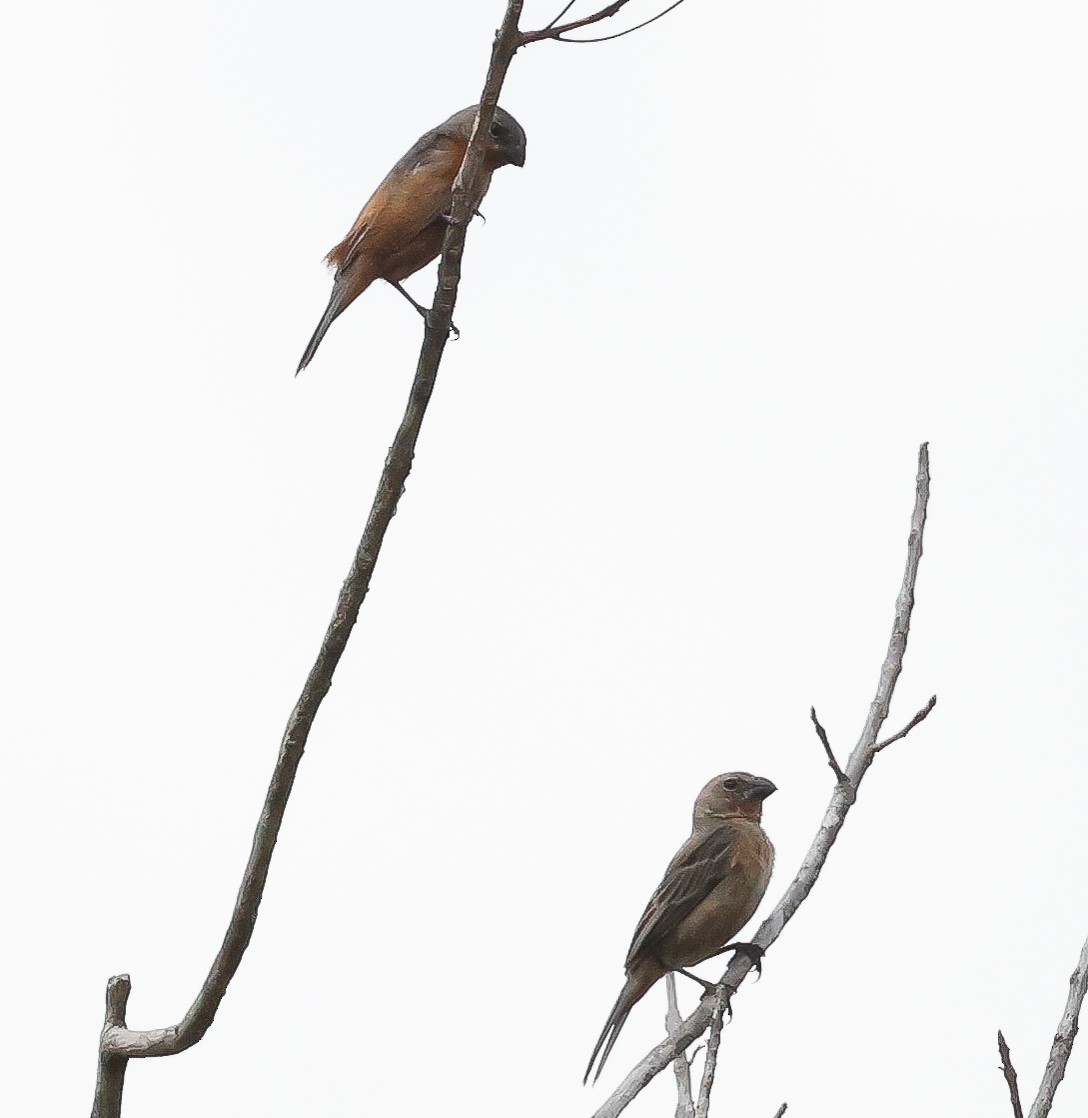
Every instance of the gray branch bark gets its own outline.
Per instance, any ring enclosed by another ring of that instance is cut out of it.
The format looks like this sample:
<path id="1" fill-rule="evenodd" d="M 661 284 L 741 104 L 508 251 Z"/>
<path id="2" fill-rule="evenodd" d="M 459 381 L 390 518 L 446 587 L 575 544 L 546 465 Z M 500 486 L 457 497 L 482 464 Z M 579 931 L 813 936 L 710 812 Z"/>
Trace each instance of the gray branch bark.
<path id="1" fill-rule="evenodd" d="M 713 1005 L 704 1063 L 694 1118 L 708 1118 L 711 1094 L 715 1078 L 724 1014 L 727 1002 L 724 989 L 720 987 L 713 996 Z"/>
<path id="2" fill-rule="evenodd" d="M 888 743 L 878 743 L 879 733 L 886 719 L 907 646 L 926 519 L 930 484 L 928 443 L 919 449 L 915 497 L 908 540 L 906 566 L 896 603 L 892 632 L 875 693 L 861 735 L 844 769 L 846 779 L 837 781 L 819 828 L 800 868 L 779 902 L 758 929 L 752 941 L 766 950 L 776 940 L 816 882 L 857 795 L 861 781 L 881 748 Z M 617 1118 L 642 1089 L 710 1026 L 715 998 L 709 994 L 673 1034 L 653 1048 L 628 1074 L 605 1103 L 595 1113 L 594 1118 Z M 720 982 L 736 990 L 754 965 L 744 952 L 736 952 Z M 936 701 L 935 695 L 909 725 L 917 725 L 931 710 Z M 1030 1118 L 1043 1118 L 1043 1111 L 1036 1115 L 1034 1107 Z"/>
<path id="3" fill-rule="evenodd" d="M 672 1062 L 677 1086 L 677 1104 L 674 1118 L 694 1118 L 694 1103 L 692 1094 L 691 1067 L 686 1053 L 682 1053 Z M 669 972 L 666 976 L 667 1008 L 666 1021 L 666 1031 L 671 1035 L 680 1025 L 682 1020 L 679 1010 L 676 990 L 675 973 Z"/>
<path id="4" fill-rule="evenodd" d="M 1056 1091 L 1063 1078 L 1079 1026 L 1079 1016 L 1088 986 L 1088 938 L 1082 946 L 1077 965 L 1069 980 L 1069 992 L 1065 1008 L 1056 1033 L 1037 1096 L 1030 1109 L 1028 1118 L 1047 1118 L 1052 1107 Z"/>

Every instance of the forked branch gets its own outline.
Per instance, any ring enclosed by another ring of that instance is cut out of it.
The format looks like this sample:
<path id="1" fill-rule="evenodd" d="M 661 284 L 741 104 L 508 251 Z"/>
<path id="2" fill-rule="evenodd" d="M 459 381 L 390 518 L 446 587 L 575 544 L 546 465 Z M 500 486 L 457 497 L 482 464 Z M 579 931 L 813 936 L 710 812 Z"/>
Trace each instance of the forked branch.
<path id="1" fill-rule="evenodd" d="M 815 884 L 856 796 L 857 789 L 880 749 L 902 736 L 925 717 L 937 702 L 935 696 L 896 737 L 878 745 L 879 732 L 888 716 L 892 696 L 901 670 L 909 634 L 918 571 L 922 553 L 930 484 L 928 445 L 923 443 L 919 451 L 914 505 L 908 538 L 906 566 L 896 603 L 892 632 L 873 699 L 862 732 L 833 791 L 818 830 L 796 876 L 777 905 L 756 931 L 753 942 L 765 950 L 776 940 Z M 639 1061 L 595 1114 L 594 1118 L 616 1118 L 645 1086 L 710 1026 L 716 1001 L 712 994 L 704 997 L 695 1011 L 669 1036 Z M 747 954 L 737 951 L 721 979 L 721 983 L 736 990 L 754 965 Z M 1043 1118 L 1032 1110 L 1031 1118 Z"/>

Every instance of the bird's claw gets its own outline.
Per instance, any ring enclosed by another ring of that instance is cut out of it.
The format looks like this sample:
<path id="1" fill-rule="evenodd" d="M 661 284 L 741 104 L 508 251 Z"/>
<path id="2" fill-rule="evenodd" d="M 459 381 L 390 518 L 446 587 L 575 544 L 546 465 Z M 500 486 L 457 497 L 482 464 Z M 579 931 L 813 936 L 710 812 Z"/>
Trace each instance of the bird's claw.
<path id="1" fill-rule="evenodd" d="M 759 978 L 762 973 L 762 959 L 765 953 L 764 948 L 752 942 L 738 942 L 724 946 L 721 951 L 733 951 L 745 954 L 751 963 Z"/>
<path id="2" fill-rule="evenodd" d="M 439 219 L 448 225 L 451 224 L 453 219 L 452 212 L 443 212 L 438 215 Z M 472 212 L 472 216 L 478 217 L 486 224 L 486 218 L 479 209 L 474 209 Z"/>
<path id="3" fill-rule="evenodd" d="M 676 968 L 676 972 L 694 981 L 703 987 L 704 992 L 703 997 L 712 997 L 722 1000 L 724 1011 L 728 1013 L 729 1019 L 732 1020 L 733 1012 L 731 1006 L 731 998 L 737 992 L 736 988 L 730 984 L 720 982 L 716 983 L 705 980 L 694 974 L 682 968 Z"/>
<path id="4" fill-rule="evenodd" d="M 718 983 L 716 984 L 710 984 L 710 989 L 707 995 L 713 995 L 716 1000 L 720 1000 L 722 1004 L 724 1013 L 728 1014 L 728 1019 L 731 1023 L 733 1017 L 733 1013 L 731 1005 L 731 998 L 737 991 L 736 987 L 725 983 Z"/>

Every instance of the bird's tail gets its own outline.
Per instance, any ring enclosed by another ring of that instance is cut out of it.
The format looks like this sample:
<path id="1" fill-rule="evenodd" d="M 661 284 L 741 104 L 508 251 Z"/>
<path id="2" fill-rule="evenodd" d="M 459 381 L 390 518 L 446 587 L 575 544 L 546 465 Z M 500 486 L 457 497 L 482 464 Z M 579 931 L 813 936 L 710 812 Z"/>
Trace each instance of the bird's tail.
<path id="1" fill-rule="evenodd" d="M 343 276 L 337 275 L 329 301 L 324 313 L 306 348 L 296 371 L 296 376 L 310 363 L 331 324 L 362 292 L 373 281 L 373 277 L 352 276 L 350 282 Z"/>
<path id="2" fill-rule="evenodd" d="M 596 1044 L 585 1072 L 583 1083 L 588 1083 L 596 1062 L 596 1071 L 593 1075 L 593 1083 L 597 1081 L 621 1030 L 634 1006 L 661 976 L 661 971 L 651 975 L 641 970 L 637 970 L 629 976 L 614 1005 Z M 602 1054 L 597 1062 L 598 1053 Z"/>

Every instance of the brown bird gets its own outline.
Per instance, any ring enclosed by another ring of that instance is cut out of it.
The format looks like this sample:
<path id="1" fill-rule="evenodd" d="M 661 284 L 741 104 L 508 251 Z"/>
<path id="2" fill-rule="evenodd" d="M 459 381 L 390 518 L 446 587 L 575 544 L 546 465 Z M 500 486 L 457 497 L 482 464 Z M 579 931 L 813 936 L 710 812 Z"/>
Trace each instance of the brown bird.
<path id="1" fill-rule="evenodd" d="M 658 980 L 671 970 L 680 971 L 725 951 L 728 943 L 752 917 L 766 890 L 773 866 L 774 848 L 760 825 L 763 801 L 777 789 L 771 781 L 745 772 L 731 772 L 714 777 L 701 791 L 694 805 L 692 834 L 674 856 L 637 925 L 625 962 L 627 979 L 592 1053 L 584 1078 L 587 1082 L 603 1045 L 604 1049 L 594 1077 L 596 1081 L 632 1008 Z M 755 945 L 729 945 L 756 951 Z"/>
<path id="2" fill-rule="evenodd" d="M 397 288 L 423 315 L 427 313 L 403 288 L 400 282 L 428 264 L 441 252 L 451 209 L 453 184 L 467 149 L 478 107 L 474 105 L 458 112 L 436 128 L 424 134 L 394 166 L 364 206 L 346 237 L 328 253 L 327 262 L 336 269 L 330 301 L 299 363 L 298 372 L 308 365 L 332 322 L 379 277 Z M 505 110 L 497 107 L 484 152 L 482 189 L 476 205 L 488 189 L 493 171 L 506 164 L 525 165 L 526 135 L 519 123 Z"/>

